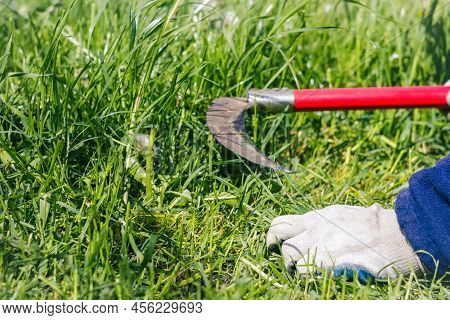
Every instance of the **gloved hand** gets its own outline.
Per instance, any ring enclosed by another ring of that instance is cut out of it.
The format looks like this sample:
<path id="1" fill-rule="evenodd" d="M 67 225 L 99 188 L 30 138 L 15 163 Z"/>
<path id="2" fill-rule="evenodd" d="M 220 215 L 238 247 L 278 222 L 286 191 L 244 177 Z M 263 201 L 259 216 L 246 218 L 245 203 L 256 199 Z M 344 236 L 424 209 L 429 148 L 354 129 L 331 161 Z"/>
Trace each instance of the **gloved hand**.
<path id="1" fill-rule="evenodd" d="M 394 210 L 383 209 L 378 203 L 366 208 L 357 206 L 333 205 L 320 210 L 309 212 L 303 215 L 287 215 L 278 217 L 273 220 L 267 235 L 267 244 L 269 249 L 281 248 L 281 252 L 288 270 L 304 274 L 321 270 L 328 271 L 334 271 L 335 276 L 340 276 L 345 272 L 348 277 L 352 277 L 355 270 L 360 280 L 367 281 L 368 277 L 372 276 L 378 279 L 395 278 L 400 274 L 408 274 L 413 271 L 421 273 L 422 269 L 420 261 L 403 235 L 399 227 Z"/>

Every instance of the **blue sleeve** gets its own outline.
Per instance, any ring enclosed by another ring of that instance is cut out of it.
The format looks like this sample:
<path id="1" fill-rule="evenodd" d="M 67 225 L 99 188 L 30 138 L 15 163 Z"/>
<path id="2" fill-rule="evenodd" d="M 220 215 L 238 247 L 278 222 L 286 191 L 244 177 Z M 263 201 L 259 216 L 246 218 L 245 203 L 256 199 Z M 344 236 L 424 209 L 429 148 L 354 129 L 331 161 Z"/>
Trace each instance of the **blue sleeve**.
<path id="1" fill-rule="evenodd" d="M 400 227 L 403 233 L 415 251 L 422 250 L 430 254 L 420 253 L 417 254 L 426 268 L 431 271 L 436 270 L 435 262 L 429 254 L 433 256 L 435 260 L 439 261 L 438 273 L 441 274 L 450 270 L 450 154 L 441 160 L 433 167 L 419 171 L 412 176 L 409 181 L 409 187 L 397 196 L 395 204 L 395 210 Z"/>

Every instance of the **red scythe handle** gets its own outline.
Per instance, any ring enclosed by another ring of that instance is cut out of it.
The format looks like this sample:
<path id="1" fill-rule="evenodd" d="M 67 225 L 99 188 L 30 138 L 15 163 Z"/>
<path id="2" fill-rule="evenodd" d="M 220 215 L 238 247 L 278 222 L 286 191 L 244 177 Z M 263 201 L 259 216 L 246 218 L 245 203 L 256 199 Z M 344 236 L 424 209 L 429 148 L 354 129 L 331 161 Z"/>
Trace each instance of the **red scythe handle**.
<path id="1" fill-rule="evenodd" d="M 413 86 L 409 87 L 388 87 L 354 88 L 322 89 L 310 89 L 294 90 L 294 101 L 293 106 L 296 111 L 342 110 L 369 109 L 400 108 L 428 108 L 432 107 L 447 108 L 450 103 L 450 87 L 446 86 Z"/>

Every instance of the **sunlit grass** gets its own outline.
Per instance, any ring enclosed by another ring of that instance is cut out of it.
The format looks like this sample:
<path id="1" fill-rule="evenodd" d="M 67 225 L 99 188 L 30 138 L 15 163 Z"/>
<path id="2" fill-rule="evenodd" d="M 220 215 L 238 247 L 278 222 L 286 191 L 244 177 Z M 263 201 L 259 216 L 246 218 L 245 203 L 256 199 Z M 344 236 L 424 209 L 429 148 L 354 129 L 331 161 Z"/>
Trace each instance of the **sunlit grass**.
<path id="1" fill-rule="evenodd" d="M 284 214 L 301 213 L 335 203 L 365 205 L 377 202 L 391 208 L 397 193 L 405 187 L 409 176 L 418 169 L 432 165 L 450 149 L 450 124 L 438 110 L 406 110 L 308 113 L 284 115 L 250 115 L 247 128 L 256 144 L 296 173 L 285 175 L 258 168 L 234 156 L 214 141 L 205 124 L 205 110 L 213 98 L 226 95 L 242 96 L 251 88 L 278 87 L 321 87 L 440 84 L 449 78 L 449 4 L 444 1 L 203 1 L 195 2 L 179 1 L 18 1 L 0 0 L 0 298 L 166 298 L 225 298 L 450 299 L 449 284 L 442 278 L 405 277 L 385 284 L 362 284 L 322 275 L 306 278 L 292 278 L 284 269 L 280 257 L 266 255 L 265 234 L 272 218 Z M 130 139 L 135 133 L 156 134 L 153 155 L 140 155 Z"/>

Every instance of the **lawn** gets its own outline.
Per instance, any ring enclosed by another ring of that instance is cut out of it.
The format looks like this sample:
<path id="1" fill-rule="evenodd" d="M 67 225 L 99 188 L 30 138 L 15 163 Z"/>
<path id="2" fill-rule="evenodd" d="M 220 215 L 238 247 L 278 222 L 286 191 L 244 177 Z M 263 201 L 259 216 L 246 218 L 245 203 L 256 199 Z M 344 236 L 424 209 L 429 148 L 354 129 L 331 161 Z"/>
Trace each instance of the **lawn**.
<path id="1" fill-rule="evenodd" d="M 265 235 L 272 218 L 285 214 L 300 214 L 335 203 L 367 206 L 376 202 L 392 208 L 396 195 L 407 186 L 408 177 L 417 170 L 432 165 L 450 151 L 450 124 L 439 110 L 406 110 L 306 113 L 283 115 L 249 115 L 246 129 L 256 145 L 295 173 L 283 174 L 255 166 L 231 154 L 214 140 L 205 123 L 206 108 L 218 96 L 244 96 L 249 88 L 304 88 L 443 84 L 450 76 L 450 5 L 449 1 L 369 0 L 352 1 L 236 0 L 219 1 L 113 0 L 84 1 L 32 0 L 0 0 L 0 298 L 9 299 L 323 299 L 450 299 L 450 283 L 445 278 L 408 276 L 382 283 L 364 284 L 323 274 L 302 278 L 287 273 L 279 256 L 266 254 Z M 153 155 L 140 155 L 130 136 L 137 133 L 153 134 L 155 138 Z"/>

